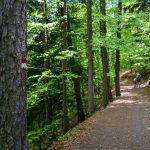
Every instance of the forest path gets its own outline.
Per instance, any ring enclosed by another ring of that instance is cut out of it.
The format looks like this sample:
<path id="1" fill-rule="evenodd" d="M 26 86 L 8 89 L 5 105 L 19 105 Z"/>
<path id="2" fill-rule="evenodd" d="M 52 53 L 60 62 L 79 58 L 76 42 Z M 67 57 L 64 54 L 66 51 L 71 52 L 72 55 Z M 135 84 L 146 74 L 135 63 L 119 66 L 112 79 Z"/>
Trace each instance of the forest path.
<path id="1" fill-rule="evenodd" d="M 150 88 L 147 84 L 143 84 L 140 88 L 133 88 L 133 86 L 122 83 L 121 88 L 122 96 L 114 100 L 106 109 L 98 111 L 96 113 L 83 123 L 84 129 L 77 134 L 72 136 L 71 138 L 60 144 L 52 149 L 67 150 L 150 150 Z"/>

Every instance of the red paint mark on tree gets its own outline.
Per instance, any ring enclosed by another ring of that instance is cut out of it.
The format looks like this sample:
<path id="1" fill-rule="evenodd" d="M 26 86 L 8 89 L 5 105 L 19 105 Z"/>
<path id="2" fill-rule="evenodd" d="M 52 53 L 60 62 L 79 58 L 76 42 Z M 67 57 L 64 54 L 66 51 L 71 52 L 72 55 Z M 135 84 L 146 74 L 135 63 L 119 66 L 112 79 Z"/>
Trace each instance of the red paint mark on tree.
<path id="1" fill-rule="evenodd" d="M 26 53 L 24 52 L 22 52 L 21 61 L 21 74 L 22 76 L 26 75 L 27 64 L 26 57 Z"/>

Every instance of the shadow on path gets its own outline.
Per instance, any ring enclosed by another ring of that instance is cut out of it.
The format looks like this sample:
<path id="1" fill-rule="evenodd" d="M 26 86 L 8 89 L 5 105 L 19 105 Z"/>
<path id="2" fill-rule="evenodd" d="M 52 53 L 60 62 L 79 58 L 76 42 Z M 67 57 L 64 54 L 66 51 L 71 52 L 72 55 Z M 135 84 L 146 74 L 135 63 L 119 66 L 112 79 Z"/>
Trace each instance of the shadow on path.
<path id="1" fill-rule="evenodd" d="M 122 96 L 118 98 L 107 107 L 108 108 L 102 111 L 103 112 L 99 112 L 95 115 L 97 116 L 95 121 L 93 124 L 92 128 L 89 133 L 89 136 L 85 138 L 82 142 L 72 149 L 79 150 L 150 150 L 150 87 L 133 88 L 133 86 L 121 86 Z"/>
<path id="2" fill-rule="evenodd" d="M 67 143 L 63 145 L 64 147 L 58 149 L 71 150 L 150 150 L 150 86 L 143 85 L 141 88 L 133 88 L 133 86 L 129 86 L 123 85 L 121 88 L 122 95 L 111 103 L 106 109 L 99 111 L 87 120 L 87 124 L 85 124 L 85 129 L 81 135 L 77 137 L 72 138 L 72 140 Z"/>

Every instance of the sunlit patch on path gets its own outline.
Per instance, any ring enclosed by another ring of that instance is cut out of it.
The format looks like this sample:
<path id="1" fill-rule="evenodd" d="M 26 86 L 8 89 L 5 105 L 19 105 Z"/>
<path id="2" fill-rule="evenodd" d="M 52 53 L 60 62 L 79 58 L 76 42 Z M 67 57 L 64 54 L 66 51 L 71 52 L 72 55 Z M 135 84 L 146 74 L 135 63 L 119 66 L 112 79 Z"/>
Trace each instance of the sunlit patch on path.
<path id="1" fill-rule="evenodd" d="M 149 87 L 143 84 L 140 88 L 135 88 L 131 85 L 127 86 L 126 85 L 121 87 L 122 95 L 113 102 L 102 112 L 98 112 L 96 120 L 90 132 L 90 136 L 86 138 L 86 141 L 83 141 L 80 145 L 79 144 L 77 149 L 82 150 L 92 150 L 90 149 L 97 150 L 150 150 L 150 141 L 149 143 L 150 135 L 150 98 L 149 100 L 150 94 Z"/>
<path id="2" fill-rule="evenodd" d="M 106 109 L 98 111 L 90 118 L 84 123 L 85 131 L 81 134 L 79 133 L 80 136 L 75 137 L 63 146 L 62 150 L 150 150 L 150 87 L 146 84 L 142 84 L 140 88 L 134 88 L 133 85 L 128 85 L 122 84 L 121 89 L 121 96 L 115 99 Z"/>

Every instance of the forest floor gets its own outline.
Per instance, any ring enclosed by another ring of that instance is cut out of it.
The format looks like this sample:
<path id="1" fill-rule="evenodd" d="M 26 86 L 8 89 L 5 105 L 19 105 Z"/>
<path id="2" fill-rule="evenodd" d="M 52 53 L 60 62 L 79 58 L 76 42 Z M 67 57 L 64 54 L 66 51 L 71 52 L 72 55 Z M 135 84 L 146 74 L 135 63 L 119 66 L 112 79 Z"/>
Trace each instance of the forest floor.
<path id="1" fill-rule="evenodd" d="M 80 130 L 74 133 L 63 141 L 57 143 L 47 150 L 150 150 L 150 86 L 147 81 L 143 83 L 140 88 L 134 88 L 131 81 L 125 80 L 121 84 L 121 96 L 117 98 L 111 103 L 109 105 L 106 109 L 102 109 L 98 111 L 92 116 L 82 123 L 80 125 Z"/>

